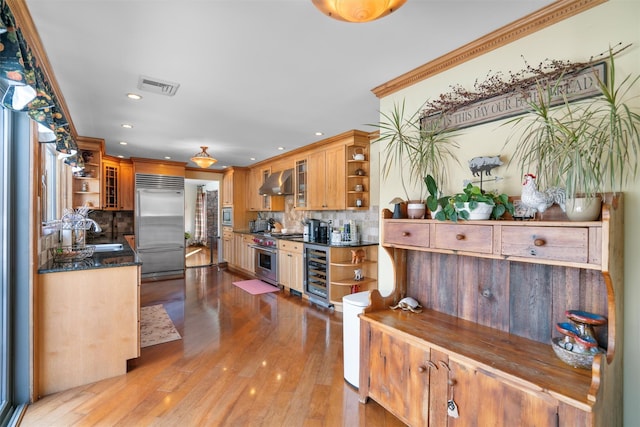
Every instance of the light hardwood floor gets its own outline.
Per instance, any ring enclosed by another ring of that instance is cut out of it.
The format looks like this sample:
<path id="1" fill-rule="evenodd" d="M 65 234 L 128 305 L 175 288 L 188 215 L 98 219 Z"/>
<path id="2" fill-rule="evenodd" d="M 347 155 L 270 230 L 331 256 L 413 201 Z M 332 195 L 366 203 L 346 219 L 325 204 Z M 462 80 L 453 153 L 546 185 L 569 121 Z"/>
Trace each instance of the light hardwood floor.
<path id="1" fill-rule="evenodd" d="M 357 391 L 343 380 L 342 316 L 282 291 L 254 296 L 232 285 L 232 281 L 245 279 L 226 271 L 218 271 L 216 267 L 188 268 L 185 280 L 171 280 L 142 283 L 141 305 L 163 304 L 184 339 L 141 349 L 141 358 L 132 361 L 128 374 L 44 397 L 30 406 L 22 421 L 21 426 L 335 426 L 403 426 L 400 422 L 372 400 L 364 406 L 358 402 Z"/>

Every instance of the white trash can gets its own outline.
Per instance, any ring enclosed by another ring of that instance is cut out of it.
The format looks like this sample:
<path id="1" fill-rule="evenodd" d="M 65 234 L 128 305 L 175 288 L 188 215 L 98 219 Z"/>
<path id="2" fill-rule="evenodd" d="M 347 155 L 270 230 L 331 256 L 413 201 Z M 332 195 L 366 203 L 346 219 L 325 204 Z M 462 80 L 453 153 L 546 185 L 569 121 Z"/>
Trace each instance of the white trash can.
<path id="1" fill-rule="evenodd" d="M 358 316 L 369 304 L 369 297 L 370 291 L 365 291 L 348 295 L 343 297 L 343 342 L 344 364 L 344 379 L 355 388 L 359 388 L 359 376 L 360 334 L 360 320 Z"/>

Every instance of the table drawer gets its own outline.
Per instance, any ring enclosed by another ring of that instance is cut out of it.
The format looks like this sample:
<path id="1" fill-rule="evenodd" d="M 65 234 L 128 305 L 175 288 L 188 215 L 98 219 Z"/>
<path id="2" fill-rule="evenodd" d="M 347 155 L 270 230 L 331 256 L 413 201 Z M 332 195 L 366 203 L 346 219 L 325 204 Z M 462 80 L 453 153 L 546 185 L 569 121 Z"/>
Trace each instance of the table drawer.
<path id="1" fill-rule="evenodd" d="M 423 247 L 428 248 L 429 246 L 430 231 L 428 223 L 404 222 L 400 222 L 387 221 L 384 226 L 383 245 L 393 245 Z"/>
<path id="2" fill-rule="evenodd" d="M 493 249 L 493 226 L 453 224 L 435 224 L 435 235 L 432 240 L 432 248 L 437 249 L 445 249 L 461 251 L 465 251 L 491 254 Z"/>
<path id="3" fill-rule="evenodd" d="M 589 231 L 587 227 L 517 227 L 503 226 L 502 231 L 501 255 L 547 259 L 562 261 L 588 263 L 588 253 Z"/>

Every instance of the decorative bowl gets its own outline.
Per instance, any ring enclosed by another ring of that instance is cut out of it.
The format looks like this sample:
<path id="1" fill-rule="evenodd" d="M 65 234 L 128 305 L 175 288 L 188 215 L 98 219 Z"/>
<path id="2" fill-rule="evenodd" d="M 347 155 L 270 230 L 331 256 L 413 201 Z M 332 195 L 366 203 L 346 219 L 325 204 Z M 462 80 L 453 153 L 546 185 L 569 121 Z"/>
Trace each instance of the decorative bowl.
<path id="1" fill-rule="evenodd" d="M 564 338 L 560 337 L 554 337 L 552 340 L 552 347 L 557 356 L 564 362 L 573 367 L 585 369 L 591 369 L 594 357 L 597 354 L 605 353 L 602 348 L 597 348 L 593 351 L 581 353 L 574 352 L 564 348 Z"/>

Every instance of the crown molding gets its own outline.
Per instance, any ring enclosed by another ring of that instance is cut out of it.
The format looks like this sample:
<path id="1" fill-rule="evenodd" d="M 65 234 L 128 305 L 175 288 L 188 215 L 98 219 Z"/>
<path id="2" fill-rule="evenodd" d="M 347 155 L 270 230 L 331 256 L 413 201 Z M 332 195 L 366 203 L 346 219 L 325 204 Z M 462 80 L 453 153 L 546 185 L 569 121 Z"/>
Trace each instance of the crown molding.
<path id="1" fill-rule="evenodd" d="M 379 98 L 384 97 L 413 85 L 417 83 L 510 43 L 606 2 L 607 0 L 559 0 L 549 5 L 500 28 L 442 56 L 372 89 L 373 93 Z"/>

